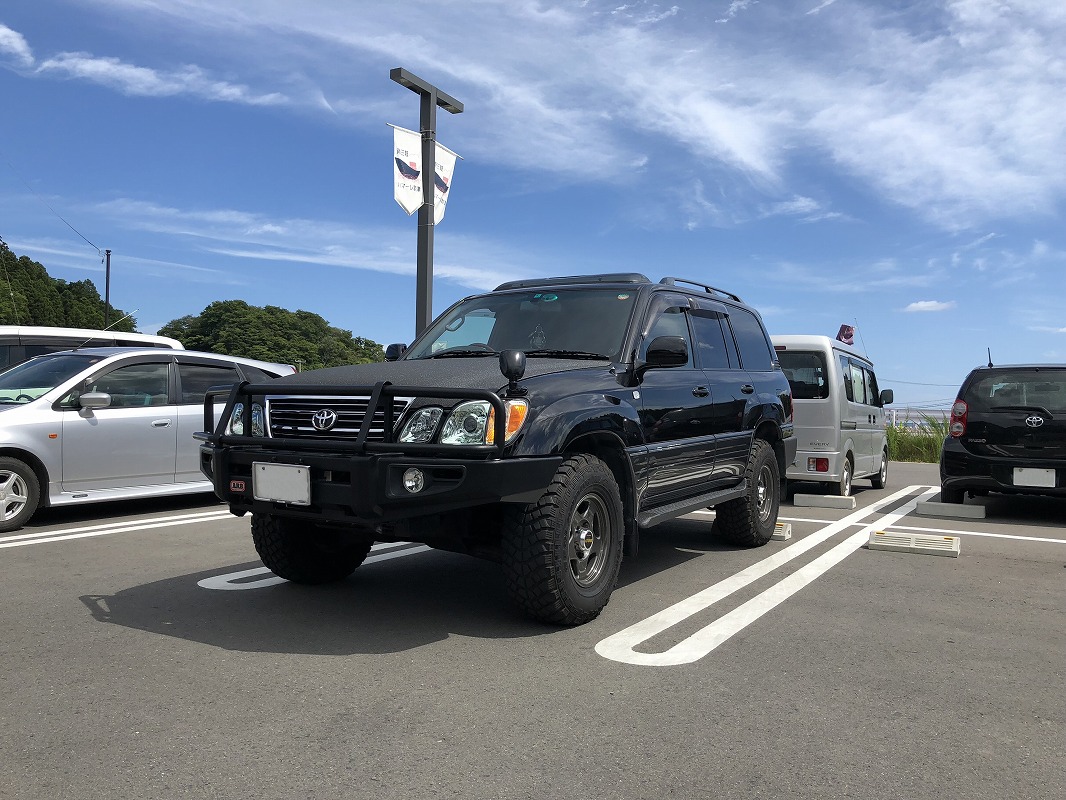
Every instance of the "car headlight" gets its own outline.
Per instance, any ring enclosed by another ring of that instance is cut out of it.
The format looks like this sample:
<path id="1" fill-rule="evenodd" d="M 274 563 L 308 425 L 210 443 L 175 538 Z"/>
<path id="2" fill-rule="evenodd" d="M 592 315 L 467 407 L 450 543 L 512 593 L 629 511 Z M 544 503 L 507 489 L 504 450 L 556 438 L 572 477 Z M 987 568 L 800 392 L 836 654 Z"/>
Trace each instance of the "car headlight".
<path id="1" fill-rule="evenodd" d="M 261 404 L 253 403 L 251 407 L 251 436 L 265 437 L 265 413 Z M 244 403 L 236 403 L 229 422 L 229 433 L 240 436 L 244 434 L 244 424 L 243 420 L 244 410 Z"/>
<path id="2" fill-rule="evenodd" d="M 471 401 L 462 403 L 454 408 L 447 419 L 440 436 L 440 442 L 444 444 L 465 445 L 494 444 L 495 412 L 491 404 L 486 401 Z M 528 403 L 525 399 L 505 400 L 506 419 L 505 424 L 505 443 L 510 441 L 522 427 L 528 413 Z"/>
<path id="3" fill-rule="evenodd" d="M 436 407 L 427 407 L 419 409 L 412 414 L 402 428 L 399 437 L 399 442 L 412 443 L 426 443 L 431 442 L 443 413 L 443 409 Z"/>

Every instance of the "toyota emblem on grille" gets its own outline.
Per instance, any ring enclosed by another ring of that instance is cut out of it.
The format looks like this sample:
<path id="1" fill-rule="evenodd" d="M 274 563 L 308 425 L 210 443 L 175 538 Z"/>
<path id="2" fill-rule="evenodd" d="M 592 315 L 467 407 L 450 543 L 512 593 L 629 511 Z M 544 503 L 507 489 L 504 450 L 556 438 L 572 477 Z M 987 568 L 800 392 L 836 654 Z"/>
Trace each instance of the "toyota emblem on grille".
<path id="1" fill-rule="evenodd" d="M 1038 428 L 1044 424 L 1044 420 L 1041 416 L 1033 415 L 1026 418 L 1025 423 L 1029 427 L 1034 428 Z"/>
<path id="2" fill-rule="evenodd" d="M 335 411 L 331 409 L 321 409 L 314 414 L 312 418 L 312 425 L 316 431 L 328 431 L 337 423 L 337 415 Z"/>

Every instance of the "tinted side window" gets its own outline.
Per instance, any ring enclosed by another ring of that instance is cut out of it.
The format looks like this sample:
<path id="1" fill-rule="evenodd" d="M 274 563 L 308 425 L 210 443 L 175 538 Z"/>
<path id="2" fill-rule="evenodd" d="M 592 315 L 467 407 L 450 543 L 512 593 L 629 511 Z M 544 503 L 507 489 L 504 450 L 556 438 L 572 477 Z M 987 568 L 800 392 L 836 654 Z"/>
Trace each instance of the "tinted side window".
<path id="1" fill-rule="evenodd" d="M 231 385 L 240 382 L 240 376 L 235 368 L 222 366 L 197 364 L 178 364 L 181 387 L 181 404 L 202 404 L 208 389 L 213 386 Z"/>
<path id="2" fill-rule="evenodd" d="M 864 378 L 864 372 L 861 366 L 853 363 L 849 362 L 849 368 L 851 379 L 851 398 L 857 403 L 867 404 L 866 393 L 866 388 Z"/>
<path id="3" fill-rule="evenodd" d="M 846 356 L 840 355 L 839 359 L 844 391 L 846 396 L 849 401 L 855 401 L 852 382 L 850 361 Z"/>
<path id="4" fill-rule="evenodd" d="M 773 369 L 774 353 L 763 328 L 757 317 L 746 309 L 734 308 L 730 310 L 729 320 L 738 347 L 743 368 L 752 371 L 767 371 Z"/>
<path id="5" fill-rule="evenodd" d="M 111 408 L 168 405 L 169 368 L 168 364 L 136 364 L 117 368 L 87 381 L 83 392 L 106 392 L 112 396 Z"/>
<path id="6" fill-rule="evenodd" d="M 881 408 L 880 393 L 877 384 L 875 375 L 870 369 L 864 369 L 865 376 L 868 394 L 868 403 Z"/>
<path id="7" fill-rule="evenodd" d="M 720 315 L 712 311 L 702 310 L 693 310 L 690 314 L 695 337 L 700 367 L 704 369 L 728 369 L 729 363 Z"/>

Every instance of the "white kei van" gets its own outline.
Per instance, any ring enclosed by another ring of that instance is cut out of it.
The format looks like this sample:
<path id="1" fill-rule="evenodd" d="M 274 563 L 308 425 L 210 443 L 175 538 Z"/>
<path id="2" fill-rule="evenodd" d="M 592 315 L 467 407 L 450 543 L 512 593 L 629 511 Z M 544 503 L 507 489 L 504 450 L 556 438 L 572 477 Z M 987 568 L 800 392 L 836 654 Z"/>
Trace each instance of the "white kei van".
<path id="1" fill-rule="evenodd" d="M 894 401 L 892 389 L 879 390 L 872 362 L 853 347 L 827 336 L 807 335 L 773 335 L 771 339 L 781 366 L 792 388 L 795 433 L 798 440 L 797 460 L 785 471 L 789 480 L 822 482 L 828 485 L 831 494 L 850 496 L 853 478 L 870 477 L 873 488 L 884 488 L 887 482 L 888 452 L 884 406 Z"/>

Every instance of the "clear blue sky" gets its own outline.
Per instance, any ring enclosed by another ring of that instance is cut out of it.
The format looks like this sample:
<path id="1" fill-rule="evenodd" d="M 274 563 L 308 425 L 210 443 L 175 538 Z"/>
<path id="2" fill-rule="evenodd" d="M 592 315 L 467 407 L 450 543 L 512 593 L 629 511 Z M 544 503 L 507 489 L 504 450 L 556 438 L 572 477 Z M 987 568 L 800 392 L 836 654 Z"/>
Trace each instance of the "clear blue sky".
<path id="1" fill-rule="evenodd" d="M 411 340 L 414 324 L 416 224 L 392 198 L 392 131 L 386 123 L 418 128 L 418 96 L 388 79 L 390 69 L 402 66 L 465 103 L 464 114 L 438 114 L 438 140 L 459 154 L 446 217 L 435 232 L 435 314 L 460 297 L 520 277 L 628 271 L 687 277 L 731 290 L 761 310 L 771 333 L 834 333 L 849 322 L 900 405 L 949 402 L 969 368 L 987 361 L 1066 361 L 1066 3 L 1049 0 L 692 0 L 676 3 L 533 0 L 4 0 L 0 7 L 0 234 L 15 252 L 43 263 L 53 277 L 105 284 L 100 250 L 112 249 L 111 303 L 135 314 L 143 332 L 224 299 L 313 311 L 339 327 L 382 343 Z"/>

